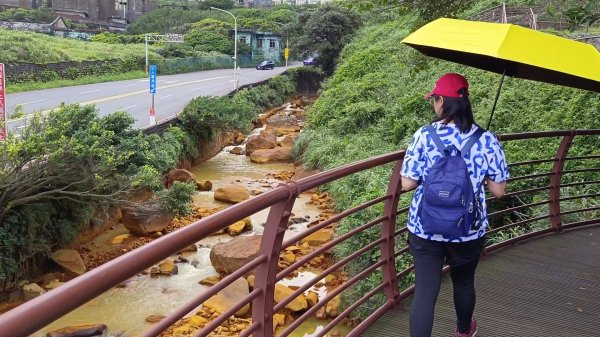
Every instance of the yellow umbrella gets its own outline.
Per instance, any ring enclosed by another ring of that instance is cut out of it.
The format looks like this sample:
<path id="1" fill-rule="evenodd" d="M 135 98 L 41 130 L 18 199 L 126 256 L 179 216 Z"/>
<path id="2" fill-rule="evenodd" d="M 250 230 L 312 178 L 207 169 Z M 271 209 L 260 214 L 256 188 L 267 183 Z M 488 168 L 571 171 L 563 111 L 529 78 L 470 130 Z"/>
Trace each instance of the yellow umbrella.
<path id="1" fill-rule="evenodd" d="M 491 23 L 441 18 L 427 24 L 401 41 L 426 55 L 503 74 L 492 112 L 493 115 L 503 81 L 505 75 L 593 91 L 600 92 L 600 52 L 592 45 L 510 24 Z"/>

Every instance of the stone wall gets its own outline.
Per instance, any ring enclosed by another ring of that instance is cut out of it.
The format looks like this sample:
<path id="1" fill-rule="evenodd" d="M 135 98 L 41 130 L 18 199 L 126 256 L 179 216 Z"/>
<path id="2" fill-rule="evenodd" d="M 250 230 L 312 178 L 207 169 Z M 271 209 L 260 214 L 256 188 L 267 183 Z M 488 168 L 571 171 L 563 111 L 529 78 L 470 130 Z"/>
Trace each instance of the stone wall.
<path id="1" fill-rule="evenodd" d="M 110 60 L 82 61 L 78 62 L 74 61 L 43 64 L 24 63 L 6 64 L 6 81 L 10 83 L 21 83 L 35 81 L 49 81 L 57 79 L 74 79 L 88 75 L 97 75 L 118 72 L 124 72 L 143 69 L 144 65 L 144 61 L 141 57 L 139 60 L 122 60 L 118 59 Z"/>

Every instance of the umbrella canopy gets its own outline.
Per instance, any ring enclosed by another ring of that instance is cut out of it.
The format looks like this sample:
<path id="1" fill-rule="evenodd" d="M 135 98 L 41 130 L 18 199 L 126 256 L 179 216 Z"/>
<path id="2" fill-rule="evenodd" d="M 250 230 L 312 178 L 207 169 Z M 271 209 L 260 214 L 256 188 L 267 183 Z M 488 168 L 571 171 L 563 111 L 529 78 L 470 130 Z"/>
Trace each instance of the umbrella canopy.
<path id="1" fill-rule="evenodd" d="M 489 23 L 442 18 L 425 25 L 401 41 L 426 55 L 514 77 L 567 86 L 591 91 L 600 92 L 600 52 L 592 45 L 510 24 Z"/>

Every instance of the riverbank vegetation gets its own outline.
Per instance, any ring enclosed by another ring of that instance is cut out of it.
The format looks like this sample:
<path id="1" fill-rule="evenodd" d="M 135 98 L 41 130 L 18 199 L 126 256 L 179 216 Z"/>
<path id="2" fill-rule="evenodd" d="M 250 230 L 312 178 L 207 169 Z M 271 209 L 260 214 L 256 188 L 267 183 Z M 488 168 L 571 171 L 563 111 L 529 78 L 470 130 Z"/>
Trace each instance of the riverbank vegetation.
<path id="1" fill-rule="evenodd" d="M 311 169 L 329 169 L 377 155 L 405 148 L 414 131 L 434 118 L 431 105 L 422 96 L 431 90 L 437 78 L 448 72 L 463 73 L 471 83 L 470 89 L 476 120 L 484 127 L 488 119 L 501 75 L 426 57 L 400 42 L 406 36 L 425 22 L 443 14 L 420 10 L 416 16 L 412 8 L 394 7 L 398 2 L 384 0 L 385 6 L 380 7 L 381 1 L 355 1 L 355 5 L 368 6 L 363 16 L 373 18 L 355 34 L 354 39 L 343 49 L 334 75 L 326 81 L 319 98 L 309 112 L 308 126 L 295 145 L 297 156 Z M 520 79 L 508 78 L 505 82 L 491 127 L 491 131 L 502 134 L 545 130 L 592 129 L 600 127 L 597 116 L 600 105 L 600 94 Z M 385 193 L 392 169 L 388 167 L 359 173 L 353 177 L 330 184 L 327 189 L 339 209 L 352 208 Z M 553 158 L 558 142 L 546 143 L 533 140 L 519 143 L 505 143 L 505 149 L 510 163 L 535 158 Z M 379 216 L 383 208 L 374 207 L 341 223 L 337 234 L 341 235 Z M 374 232 L 344 242 L 336 252 L 337 256 L 347 256 L 373 240 Z M 370 280 L 355 286 L 345 301 L 351 304 L 381 282 L 381 274 L 374 274 Z M 379 260 L 379 251 L 372 250 L 346 270 L 352 276 Z M 585 156 L 600 145 L 600 139 L 586 138 L 571 147 L 571 155 Z M 455 9 L 460 17 L 500 4 L 494 1 L 475 1 L 472 7 Z M 523 214 L 511 214 L 504 220 L 510 222 L 525 218 L 532 218 L 541 212 L 548 212 L 545 205 Z M 549 164 L 545 166 L 513 168 L 512 176 L 517 176 L 549 168 Z M 548 193 L 543 191 L 520 200 L 509 200 L 514 203 L 544 201 Z M 597 186 L 584 186 L 573 194 L 597 193 Z M 527 182 L 511 183 L 510 190 L 520 190 L 527 187 Z M 362 313 L 371 313 L 378 304 L 369 303 L 363 307 Z M 412 262 L 400 259 L 397 270 L 404 270 Z M 402 279 L 401 290 L 412 284 L 412 277 Z M 405 225 L 406 218 L 398 217 L 398 228 Z M 402 204 L 407 205 L 411 195 L 403 195 Z M 383 8 L 387 10 L 383 17 L 374 16 Z M 547 225 L 545 221 L 538 221 L 532 226 Z M 404 240 L 397 238 L 399 247 L 405 245 Z M 518 233 L 500 233 L 508 237 Z M 568 178 L 578 180 L 581 175 Z M 512 3 L 525 4 L 521 0 Z"/>
<path id="2" fill-rule="evenodd" d="M 297 72 L 310 70 L 295 70 L 274 78 L 263 85 L 241 90 L 230 97 L 211 98 L 205 97 L 192 101 L 181 117 L 182 122 L 158 134 L 148 134 L 132 128 L 134 120 L 123 111 L 100 118 L 93 106 L 66 105 L 44 116 L 37 116 L 22 130 L 19 138 L 12 136 L 0 144 L 0 256 L 1 260 L 0 279 L 0 291 L 12 289 L 22 278 L 42 272 L 44 262 L 52 251 L 70 245 L 81 231 L 99 225 L 106 217 L 111 207 L 137 207 L 141 205 L 130 201 L 136 196 L 150 193 L 154 195 L 149 201 L 162 212 L 181 216 L 188 211 L 194 186 L 178 182 L 168 189 L 164 188 L 164 174 L 181 162 L 198 157 L 198 144 L 209 141 L 218 131 L 232 128 L 247 129 L 262 109 L 282 103 L 285 98 L 294 92 Z"/>

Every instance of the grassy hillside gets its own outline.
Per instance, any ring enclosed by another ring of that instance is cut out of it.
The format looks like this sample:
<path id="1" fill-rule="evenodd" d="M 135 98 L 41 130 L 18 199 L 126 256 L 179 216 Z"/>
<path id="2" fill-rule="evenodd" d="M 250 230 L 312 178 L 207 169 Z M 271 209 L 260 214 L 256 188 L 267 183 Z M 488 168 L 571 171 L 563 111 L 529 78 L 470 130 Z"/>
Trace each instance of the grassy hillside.
<path id="1" fill-rule="evenodd" d="M 64 61 L 98 60 L 119 59 L 126 59 L 132 57 L 144 57 L 145 53 L 143 44 L 133 44 L 121 45 L 82 41 L 74 39 L 62 38 L 35 33 L 18 31 L 0 30 L 0 49 L 2 52 L 0 55 L 0 62 L 5 63 L 23 62 L 40 63 L 50 63 Z"/>
<path id="2" fill-rule="evenodd" d="M 336 72 L 325 84 L 321 95 L 309 112 L 308 127 L 296 145 L 296 154 L 311 168 L 328 169 L 376 155 L 405 148 L 414 131 L 434 118 L 432 106 L 422 98 L 433 86 L 438 77 L 448 72 L 460 72 L 469 79 L 472 102 L 477 122 L 485 126 L 492 107 L 500 75 L 426 57 L 399 42 L 412 30 L 416 21 L 413 17 L 406 17 L 389 22 L 376 23 L 363 27 L 342 53 Z M 600 109 L 600 94 L 519 79 L 507 78 L 491 128 L 493 132 L 504 133 L 579 128 L 591 129 L 600 127 L 597 116 Z M 385 193 L 391 168 L 371 170 L 329 185 L 328 189 L 339 209 L 348 209 Z M 556 145 L 532 141 L 525 144 L 505 144 L 509 162 L 531 158 L 551 158 Z M 366 211 L 343 222 L 340 226 L 340 235 L 380 215 L 381 208 Z M 373 239 L 367 235 L 354 240 L 350 240 L 335 253 L 345 257 Z M 571 151 L 583 155 L 600 146 L 600 139 L 588 139 L 586 143 L 575 144 Z M 359 263 L 351 266 L 348 271 L 352 274 L 362 270 L 378 258 L 378 253 L 373 251 L 364 256 Z M 374 275 L 371 281 L 357 286 L 357 294 L 365 293 L 382 276 Z M 547 198 L 547 195 L 532 195 L 532 199 Z M 399 261 L 404 268 L 411 261 Z M 398 226 L 402 226 L 404 219 L 398 219 Z M 514 182 L 510 189 L 519 189 Z M 514 169 L 512 175 L 522 175 Z M 349 304 L 357 298 L 347 298 Z"/>

